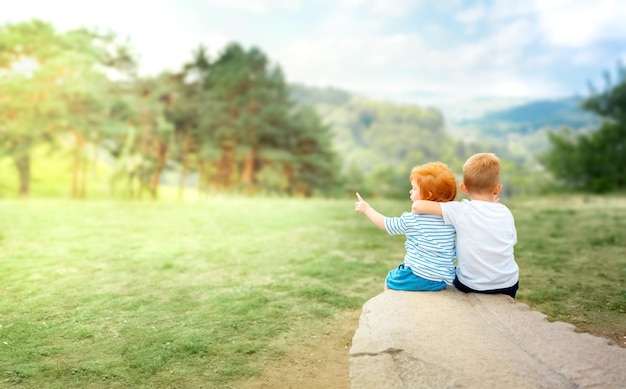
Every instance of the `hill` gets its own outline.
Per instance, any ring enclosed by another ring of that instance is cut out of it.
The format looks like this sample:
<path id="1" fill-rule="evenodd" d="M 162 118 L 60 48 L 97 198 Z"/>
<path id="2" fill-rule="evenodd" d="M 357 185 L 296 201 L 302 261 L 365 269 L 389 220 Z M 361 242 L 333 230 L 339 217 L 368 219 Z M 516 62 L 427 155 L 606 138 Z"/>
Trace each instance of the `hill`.
<path id="1" fill-rule="evenodd" d="M 479 128 L 482 135 L 493 137 L 504 137 L 509 134 L 531 135 L 540 131 L 550 129 L 554 130 L 566 127 L 576 130 L 586 129 L 592 127 L 596 127 L 599 123 L 599 119 L 591 113 L 580 109 L 580 98 L 571 97 L 555 100 L 532 101 L 506 109 L 489 112 L 478 118 L 461 120 L 455 123 L 455 127 L 466 128 Z"/>

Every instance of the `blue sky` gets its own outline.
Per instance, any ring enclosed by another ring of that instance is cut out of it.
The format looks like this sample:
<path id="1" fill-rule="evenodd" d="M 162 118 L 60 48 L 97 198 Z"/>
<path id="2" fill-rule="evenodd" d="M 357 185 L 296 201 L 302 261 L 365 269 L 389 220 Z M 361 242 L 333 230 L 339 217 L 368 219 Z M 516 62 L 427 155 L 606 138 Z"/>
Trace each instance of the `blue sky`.
<path id="1" fill-rule="evenodd" d="M 3 5 L 0 15 L 0 23 L 15 22 L 37 18 L 49 21 L 60 30 L 84 26 L 114 31 L 121 38 L 128 38 L 139 55 L 142 73 L 149 74 L 167 69 L 178 70 L 190 57 L 193 49 L 203 43 L 215 58 L 227 43 L 237 42 L 248 48 L 255 45 L 284 70 L 287 81 L 320 87 L 333 86 L 373 98 L 415 103 L 434 99 L 484 97 L 548 98 L 588 94 L 588 81 L 600 85 L 604 71 L 615 73 L 618 61 L 626 61 L 626 2 L 619 0 L 440 0 L 123 0 L 94 1 L 74 0 L 20 0 Z"/>

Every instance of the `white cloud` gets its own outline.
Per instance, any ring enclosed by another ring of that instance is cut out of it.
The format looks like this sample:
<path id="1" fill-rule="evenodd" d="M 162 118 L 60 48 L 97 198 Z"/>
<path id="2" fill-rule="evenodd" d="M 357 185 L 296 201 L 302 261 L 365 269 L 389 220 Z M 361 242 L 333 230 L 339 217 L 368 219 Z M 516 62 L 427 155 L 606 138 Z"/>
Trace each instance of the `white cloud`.
<path id="1" fill-rule="evenodd" d="M 454 15 L 455 19 L 463 23 L 470 28 L 473 29 L 474 26 L 481 21 L 487 19 L 488 9 L 486 5 L 482 3 L 477 3 L 472 7 L 461 10 Z"/>
<path id="2" fill-rule="evenodd" d="M 534 4 L 542 32 L 545 34 L 547 41 L 554 45 L 560 45 L 572 47 L 585 47 L 605 39 L 626 39 L 626 6 L 622 0 L 585 0 L 573 1 L 555 0 L 549 1 L 535 0 Z"/>
<path id="3" fill-rule="evenodd" d="M 419 35 L 415 34 L 405 35 L 407 34 L 397 34 L 392 36 L 378 38 L 364 43 L 367 55 L 365 56 L 367 65 L 373 69 L 380 71 L 387 67 L 397 67 L 401 68 L 414 67 L 416 63 L 421 63 L 420 53 L 426 51 Z"/>
<path id="4" fill-rule="evenodd" d="M 392 18 L 402 18 L 416 11 L 426 7 L 434 8 L 442 12 L 446 12 L 459 7 L 463 0 L 447 0 L 444 2 L 435 2 L 428 0 L 395 0 L 391 2 L 387 0 L 336 0 L 335 3 L 348 9 L 364 9 L 369 15 L 374 16 Z"/>
<path id="5" fill-rule="evenodd" d="M 404 17 L 422 6 L 423 1 L 409 0 L 396 0 L 391 3 L 385 0 L 368 1 L 366 4 L 370 4 L 370 13 L 376 15 L 383 15 L 387 17 L 396 18 Z"/>
<path id="6" fill-rule="evenodd" d="M 261 14 L 270 12 L 274 10 L 286 9 L 291 10 L 298 9 L 301 4 L 301 0 L 205 0 L 206 4 L 210 7 L 224 8 L 251 13 L 256 13 Z"/>
<path id="7" fill-rule="evenodd" d="M 477 36 L 472 40 L 445 46 L 433 46 L 430 39 L 438 30 L 447 34 L 450 32 L 437 26 L 427 28 L 428 36 L 423 36 L 417 33 L 384 35 L 374 28 L 361 28 L 350 38 L 339 39 L 331 33 L 335 30 L 327 29 L 325 38 L 304 40 L 275 53 L 277 59 L 285 68 L 289 79 L 304 80 L 315 85 L 334 85 L 354 91 L 386 94 L 406 94 L 413 92 L 455 95 L 490 94 L 503 94 L 509 96 L 520 96 L 549 93 L 556 84 L 542 79 L 538 76 L 521 76 L 531 70 L 537 71 L 537 57 L 525 55 L 525 48 L 536 39 L 534 24 L 528 19 L 515 20 L 508 16 L 506 22 L 500 21 L 501 12 L 491 17 L 488 34 Z M 477 23 L 489 13 L 485 7 L 460 16 L 469 27 L 471 23 Z M 362 20 L 356 26 L 374 26 L 367 20 Z M 543 57 L 544 63 L 550 59 Z"/>
<path id="8" fill-rule="evenodd" d="M 330 37 L 318 40 L 301 40 L 296 42 L 288 47 L 278 50 L 275 55 L 282 67 L 287 70 L 287 78 L 294 80 L 305 80 L 309 83 L 320 85 L 342 85 L 341 79 L 346 77 L 350 78 L 350 73 L 359 72 L 354 67 L 358 66 L 358 60 L 361 49 L 360 41 L 348 38 Z"/>

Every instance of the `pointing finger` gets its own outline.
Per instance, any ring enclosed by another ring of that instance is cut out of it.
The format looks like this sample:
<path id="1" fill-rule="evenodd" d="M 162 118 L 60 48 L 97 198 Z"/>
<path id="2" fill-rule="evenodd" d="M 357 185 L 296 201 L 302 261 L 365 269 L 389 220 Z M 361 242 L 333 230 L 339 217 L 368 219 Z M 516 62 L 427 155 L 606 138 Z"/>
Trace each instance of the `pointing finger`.
<path id="1" fill-rule="evenodd" d="M 359 201 L 363 201 L 362 197 L 361 196 L 358 192 L 356 192 L 356 196 Z"/>

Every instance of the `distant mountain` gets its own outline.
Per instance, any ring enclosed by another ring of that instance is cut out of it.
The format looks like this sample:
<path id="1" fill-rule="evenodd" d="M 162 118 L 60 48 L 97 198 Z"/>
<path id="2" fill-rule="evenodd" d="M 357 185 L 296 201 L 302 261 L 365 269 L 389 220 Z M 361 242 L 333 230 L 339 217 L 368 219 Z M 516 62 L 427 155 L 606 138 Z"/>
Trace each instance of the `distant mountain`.
<path id="1" fill-rule="evenodd" d="M 593 114 L 582 109 L 578 98 L 571 97 L 562 99 L 533 101 L 505 109 L 488 112 L 479 118 L 473 119 L 460 120 L 454 123 L 454 127 L 469 128 L 475 128 L 480 134 L 490 137 L 505 137 L 510 134 L 531 135 L 540 131 L 549 129 L 556 130 L 566 127 L 576 130 L 599 126 L 599 118 Z"/>
<path id="2" fill-rule="evenodd" d="M 449 99 L 426 96 L 423 104 L 401 104 L 419 107 L 432 107 L 443 113 L 446 128 L 451 134 L 462 135 L 469 133 L 477 137 L 487 137 L 491 139 L 504 138 L 512 134 L 523 135 L 531 135 L 538 132 L 544 132 L 549 129 L 556 130 L 567 127 L 575 131 L 599 126 L 600 121 L 598 117 L 580 107 L 581 100 L 576 97 L 548 100 L 532 100 L 520 98 L 490 98 L 486 97 Z M 323 88 L 308 87 L 301 84 L 291 84 L 290 89 L 293 100 L 298 104 L 308 104 L 316 107 L 324 117 L 331 110 L 347 104 L 353 99 L 368 100 L 343 90 L 331 87 Z"/>

